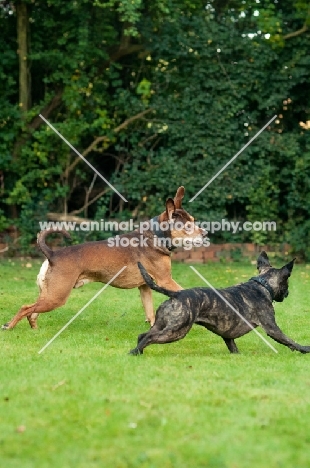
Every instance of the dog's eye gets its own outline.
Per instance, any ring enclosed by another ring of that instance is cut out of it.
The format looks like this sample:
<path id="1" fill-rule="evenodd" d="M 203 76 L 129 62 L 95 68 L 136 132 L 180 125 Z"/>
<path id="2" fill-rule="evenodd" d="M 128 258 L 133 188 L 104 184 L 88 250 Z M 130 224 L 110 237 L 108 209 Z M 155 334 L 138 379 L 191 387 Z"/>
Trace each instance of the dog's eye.
<path id="1" fill-rule="evenodd" d="M 179 214 L 175 212 L 173 213 L 172 214 L 172 218 L 176 218 L 179 217 Z"/>

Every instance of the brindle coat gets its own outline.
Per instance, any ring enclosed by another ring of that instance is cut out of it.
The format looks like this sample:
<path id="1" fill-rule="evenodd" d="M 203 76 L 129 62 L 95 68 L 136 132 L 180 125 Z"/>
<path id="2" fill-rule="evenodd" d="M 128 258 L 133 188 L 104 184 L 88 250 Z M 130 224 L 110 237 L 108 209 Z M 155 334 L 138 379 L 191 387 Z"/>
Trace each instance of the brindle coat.
<path id="1" fill-rule="evenodd" d="M 172 342 L 182 339 L 189 331 L 194 323 L 202 326 L 222 337 L 231 353 L 239 353 L 234 340 L 249 332 L 260 325 L 272 339 L 294 350 L 304 353 L 310 353 L 310 346 L 302 346 L 292 340 L 283 333 L 276 323 L 272 301 L 282 302 L 288 295 L 288 281 L 294 265 L 294 260 L 279 269 L 272 268 L 266 253 L 262 252 L 258 258 L 257 263 L 259 275 L 245 283 L 219 290 L 220 295 L 224 297 L 229 304 L 243 316 L 247 323 L 215 292 L 209 288 L 195 288 L 173 292 L 156 284 L 143 266 L 139 265 L 141 273 L 146 283 L 153 289 L 171 298 L 160 305 L 156 313 L 155 323 L 151 330 L 138 336 L 137 347 L 130 351 L 131 354 L 141 354 L 146 346 L 153 344 L 160 344 Z"/>

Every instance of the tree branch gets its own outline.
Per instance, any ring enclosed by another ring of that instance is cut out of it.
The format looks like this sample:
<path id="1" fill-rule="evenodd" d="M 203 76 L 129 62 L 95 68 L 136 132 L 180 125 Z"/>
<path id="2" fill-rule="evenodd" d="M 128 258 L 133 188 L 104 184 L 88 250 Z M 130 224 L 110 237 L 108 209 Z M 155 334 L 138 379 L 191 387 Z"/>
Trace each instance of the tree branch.
<path id="1" fill-rule="evenodd" d="M 285 40 L 290 39 L 290 38 L 298 36 L 302 34 L 308 30 L 308 27 L 306 23 L 305 23 L 302 28 L 294 32 L 289 33 L 282 38 Z"/>
<path id="2" fill-rule="evenodd" d="M 89 205 L 88 204 L 90 195 L 93 189 L 93 187 L 95 183 L 97 176 L 96 172 L 93 177 L 93 179 L 89 187 L 86 192 L 85 200 L 84 205 L 84 216 L 87 217 L 88 215 L 88 209 L 87 209 Z"/>
<path id="3" fill-rule="evenodd" d="M 133 53 L 141 51 L 144 49 L 144 46 L 140 44 L 133 44 L 131 45 L 130 45 L 126 48 L 122 47 L 124 48 L 119 47 L 115 52 L 112 52 L 109 58 L 109 62 L 117 61 L 118 60 L 124 56 L 133 54 Z M 105 64 L 108 65 L 108 64 L 109 63 Z"/>
<path id="4" fill-rule="evenodd" d="M 96 201 L 102 196 L 110 189 L 108 188 L 106 188 L 106 189 L 102 191 L 98 194 L 91 200 L 86 202 L 81 208 L 73 211 L 69 213 L 69 216 L 75 215 L 80 213 L 87 208 L 93 203 Z"/>
<path id="5" fill-rule="evenodd" d="M 47 119 L 52 111 L 56 108 L 57 108 L 61 101 L 63 92 L 63 89 L 59 89 L 48 104 L 44 107 L 40 113 L 41 114 Z M 29 130 L 35 130 L 43 123 L 44 123 L 42 119 L 38 116 L 35 116 L 28 126 Z"/>
<path id="6" fill-rule="evenodd" d="M 105 63 L 105 67 L 109 65 L 110 62 L 118 60 L 124 56 L 132 54 L 139 51 L 143 49 L 143 45 L 129 45 L 127 48 L 119 47 L 116 52 L 112 53 L 111 54 L 108 61 Z M 57 108 L 61 101 L 63 90 L 61 87 L 56 93 L 48 104 L 44 107 L 40 113 L 46 118 L 47 118 L 54 109 Z M 35 130 L 43 123 L 42 119 L 37 115 L 31 122 L 28 126 L 28 130 Z"/>
<path id="7" fill-rule="evenodd" d="M 98 74 L 101 74 L 103 69 L 107 68 L 110 64 L 110 63 L 118 60 L 123 57 L 140 51 L 144 49 L 144 46 L 140 44 L 130 44 L 130 36 L 123 35 L 123 36 L 119 45 L 116 49 L 112 47 L 109 52 L 109 56 L 108 60 L 104 62 L 103 66 L 98 69 Z M 16 160 L 21 148 L 25 143 L 31 135 L 33 131 L 39 128 L 43 123 L 42 119 L 38 115 L 27 125 L 26 132 L 18 137 L 16 142 L 15 142 L 12 154 L 14 159 Z M 40 113 L 47 119 L 51 113 L 54 109 L 58 107 L 61 102 L 64 89 L 60 88 L 56 93 L 48 104 L 44 107 Z M 79 162 L 75 160 L 73 168 Z"/>
<path id="8" fill-rule="evenodd" d="M 47 213 L 47 219 L 53 221 L 69 221 L 74 222 L 77 224 L 79 224 L 83 222 L 88 222 L 91 220 L 87 219 L 78 217 L 70 214 L 59 213 L 49 212 L 51 213 Z"/>
<path id="9" fill-rule="evenodd" d="M 26 133 L 22 133 L 17 139 L 14 145 L 12 154 L 15 161 L 19 153 L 20 149 L 25 143 L 31 135 L 33 131 L 34 131 L 44 122 L 37 114 L 33 119 L 26 127 L 27 131 Z M 40 113 L 46 118 L 48 118 L 49 114 L 60 104 L 62 96 L 63 90 L 61 89 L 56 93 L 48 104 L 44 107 Z"/>
<path id="10" fill-rule="evenodd" d="M 152 108 L 145 110 L 127 119 L 121 124 L 113 130 L 114 134 L 119 132 L 125 128 L 134 121 L 142 117 L 146 114 L 153 110 Z M 108 141 L 110 139 L 106 136 L 101 136 L 99 137 L 98 137 L 86 148 L 82 154 L 83 157 L 87 156 L 100 142 L 104 141 Z M 81 158 L 77 157 L 67 168 L 65 172 L 65 176 L 68 177 L 69 173 L 74 169 L 76 165 L 80 162 Z"/>

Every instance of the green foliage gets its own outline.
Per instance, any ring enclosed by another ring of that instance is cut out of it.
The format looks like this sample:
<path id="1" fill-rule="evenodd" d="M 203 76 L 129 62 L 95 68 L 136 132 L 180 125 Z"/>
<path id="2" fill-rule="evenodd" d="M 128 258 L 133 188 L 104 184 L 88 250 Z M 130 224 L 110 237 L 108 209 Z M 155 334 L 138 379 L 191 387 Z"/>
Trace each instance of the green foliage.
<path id="1" fill-rule="evenodd" d="M 5 215 L 4 211 L 2 210 L 0 210 L 0 232 L 4 231 L 9 225 L 9 221 Z"/>
<path id="2" fill-rule="evenodd" d="M 142 0 L 127 0 L 120 2 L 117 0 L 111 0 L 103 2 L 99 0 L 95 0 L 94 5 L 105 9 L 109 9 L 114 11 L 118 13 L 119 18 L 120 22 L 127 26 L 124 29 L 124 34 L 128 36 L 138 36 L 139 32 L 135 26 L 141 18 L 141 12 Z"/>
<path id="3" fill-rule="evenodd" d="M 179 185 L 185 184 L 187 201 L 197 193 L 262 127 L 273 115 L 278 114 L 277 120 L 254 141 L 188 208 L 200 220 L 219 220 L 223 218 L 235 220 L 277 221 L 277 233 L 239 232 L 233 237 L 236 241 L 289 242 L 302 255 L 309 258 L 306 221 L 309 216 L 308 181 L 310 174 L 309 130 L 299 124 L 309 121 L 309 43 L 307 2 L 287 0 L 280 3 L 230 0 L 205 3 L 199 0 L 114 1 L 97 2 L 49 0 L 49 2 L 28 2 L 30 45 L 29 60 L 32 83 L 30 91 L 32 106 L 28 113 L 21 115 L 18 103 L 18 57 L 16 53 L 16 17 L 14 8 L 0 6 L 2 59 L 0 66 L 3 87 L 0 99 L 0 170 L 3 174 L 4 186 L 1 208 L 6 219 L 16 215 L 24 221 L 10 220 L 19 226 L 26 245 L 30 238 L 35 239 L 37 228 L 24 222 L 40 199 L 47 212 L 106 218 L 145 217 L 155 215 Z M 99 170 L 129 201 L 125 203 L 98 178 L 93 182 L 93 173 L 63 141 L 37 116 L 42 112 L 59 132 Z M 232 239 L 231 232 L 213 235 L 212 242 Z"/>

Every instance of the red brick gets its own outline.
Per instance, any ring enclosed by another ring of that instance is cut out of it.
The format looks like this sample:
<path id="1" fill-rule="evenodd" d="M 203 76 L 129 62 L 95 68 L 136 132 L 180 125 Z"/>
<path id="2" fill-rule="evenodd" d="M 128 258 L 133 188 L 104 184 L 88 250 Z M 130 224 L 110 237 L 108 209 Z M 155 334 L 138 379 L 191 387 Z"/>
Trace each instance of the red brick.
<path id="1" fill-rule="evenodd" d="M 199 251 L 191 251 L 190 254 L 190 258 L 193 259 L 203 259 L 203 255 L 204 255 L 202 251 L 201 250 Z"/>
<path id="2" fill-rule="evenodd" d="M 198 259 L 194 259 L 188 258 L 190 259 L 186 259 L 185 258 L 184 263 L 189 264 L 199 264 L 197 263 L 201 264 L 205 262 L 204 261 L 202 258 Z"/>
<path id="3" fill-rule="evenodd" d="M 211 252 L 216 251 L 218 250 L 218 244 L 212 244 L 211 242 L 210 246 L 204 248 L 206 249 L 204 250 L 213 251 Z"/>
<path id="4" fill-rule="evenodd" d="M 203 258 L 206 260 L 214 260 L 215 258 L 215 252 L 213 251 L 204 251 L 203 254 Z"/>
<path id="5" fill-rule="evenodd" d="M 222 249 L 226 251 L 230 251 L 234 248 L 231 243 L 225 243 L 223 244 L 222 245 Z"/>
<path id="6" fill-rule="evenodd" d="M 284 243 L 281 250 L 282 250 L 282 252 L 286 254 L 291 252 L 291 246 L 289 244 L 285 243 Z"/>
<path id="7" fill-rule="evenodd" d="M 174 252 L 172 255 L 172 260 L 177 261 L 183 261 L 185 257 L 184 253 L 182 252 Z"/>
<path id="8" fill-rule="evenodd" d="M 245 247 L 248 252 L 252 252 L 252 253 L 256 252 L 256 247 L 254 243 L 245 243 L 244 245 Z"/>

